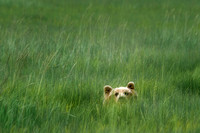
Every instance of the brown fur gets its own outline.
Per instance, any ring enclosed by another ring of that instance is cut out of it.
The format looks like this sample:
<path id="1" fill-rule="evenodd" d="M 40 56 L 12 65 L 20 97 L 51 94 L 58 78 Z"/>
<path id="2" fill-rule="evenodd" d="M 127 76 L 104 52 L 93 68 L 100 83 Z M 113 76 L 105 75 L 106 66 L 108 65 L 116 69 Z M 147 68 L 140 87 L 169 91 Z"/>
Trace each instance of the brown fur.
<path id="1" fill-rule="evenodd" d="M 115 98 L 113 99 L 117 102 L 122 100 L 120 99 L 124 99 L 127 100 L 133 98 L 131 97 L 137 98 L 137 96 L 138 96 L 136 91 L 135 88 L 134 82 L 129 82 L 127 86 L 125 87 L 118 87 L 113 89 L 112 87 L 108 85 L 104 86 L 104 103 L 109 101 L 110 99 Z"/>

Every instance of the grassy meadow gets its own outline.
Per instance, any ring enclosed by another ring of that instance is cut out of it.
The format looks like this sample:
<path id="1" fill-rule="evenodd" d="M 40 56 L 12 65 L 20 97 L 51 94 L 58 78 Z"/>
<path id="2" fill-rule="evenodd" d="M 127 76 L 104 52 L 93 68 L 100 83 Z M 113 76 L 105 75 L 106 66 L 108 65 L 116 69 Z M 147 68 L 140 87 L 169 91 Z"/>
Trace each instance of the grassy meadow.
<path id="1" fill-rule="evenodd" d="M 138 132 L 145 133 L 168 132 L 182 133 L 187 132 L 195 133 L 200 133 L 200 1 L 196 0 L 114 0 L 58 0 L 0 0 L 0 132 L 4 133 L 24 133 L 28 132 L 43 133 L 71 133 L 75 132 L 92 133 L 123 133 Z M 126 86 L 129 81 L 134 81 L 139 98 L 132 103 L 122 104 L 110 104 L 103 107 L 103 87 L 108 84 L 113 87 Z"/>

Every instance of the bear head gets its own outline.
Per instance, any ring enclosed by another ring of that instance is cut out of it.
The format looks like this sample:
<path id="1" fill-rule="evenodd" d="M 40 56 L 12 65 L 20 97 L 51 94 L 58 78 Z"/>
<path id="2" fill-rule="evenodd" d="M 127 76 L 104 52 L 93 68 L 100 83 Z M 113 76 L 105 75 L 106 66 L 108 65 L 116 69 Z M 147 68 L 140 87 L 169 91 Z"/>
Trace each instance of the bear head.
<path id="1" fill-rule="evenodd" d="M 104 86 L 104 103 L 110 101 L 112 99 L 113 99 L 117 102 L 126 101 L 130 99 L 134 98 L 136 99 L 138 95 L 137 94 L 136 89 L 135 91 L 135 86 L 134 82 L 129 82 L 127 86 L 125 87 L 118 87 L 113 89 L 112 87 L 108 85 Z"/>

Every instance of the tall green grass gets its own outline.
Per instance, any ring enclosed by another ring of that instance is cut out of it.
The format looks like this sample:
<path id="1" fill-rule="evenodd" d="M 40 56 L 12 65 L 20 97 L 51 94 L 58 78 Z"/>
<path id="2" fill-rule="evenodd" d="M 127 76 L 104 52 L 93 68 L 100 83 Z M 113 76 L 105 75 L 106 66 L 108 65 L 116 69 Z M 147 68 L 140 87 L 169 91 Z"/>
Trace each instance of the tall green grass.
<path id="1" fill-rule="evenodd" d="M 200 108 L 200 44 L 199 23 L 200 25 L 199 10 L 199 2 L 194 0 L 189 2 L 185 0 L 175 2 L 168 0 L 163 1 L 155 0 L 130 1 L 126 0 L 122 1 L 118 0 L 114 1 L 92 1 L 88 0 L 83 2 L 77 1 L 35 0 L 37 1 L 19 0 L 0 0 L 0 7 L 0 124 L 0 132 L 119 132 L 200 132 L 200 116 L 199 112 Z M 122 104 L 110 104 L 103 107 L 103 87 L 108 84 L 113 87 L 124 86 L 130 81 L 134 81 L 139 95 L 137 100 L 132 103 Z"/>

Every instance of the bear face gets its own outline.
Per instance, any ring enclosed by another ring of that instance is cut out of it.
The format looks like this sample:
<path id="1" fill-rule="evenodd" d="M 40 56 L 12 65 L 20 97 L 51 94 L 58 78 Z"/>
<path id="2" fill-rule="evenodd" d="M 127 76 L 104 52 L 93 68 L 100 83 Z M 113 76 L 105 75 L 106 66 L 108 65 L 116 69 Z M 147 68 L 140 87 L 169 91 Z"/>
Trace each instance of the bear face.
<path id="1" fill-rule="evenodd" d="M 110 100 L 114 98 L 115 101 L 118 102 L 125 101 L 132 98 L 137 98 L 137 96 L 138 96 L 136 91 L 135 88 L 134 82 L 129 82 L 127 86 L 125 87 L 118 87 L 113 89 L 112 87 L 108 85 L 104 86 L 104 103 L 109 101 Z"/>

